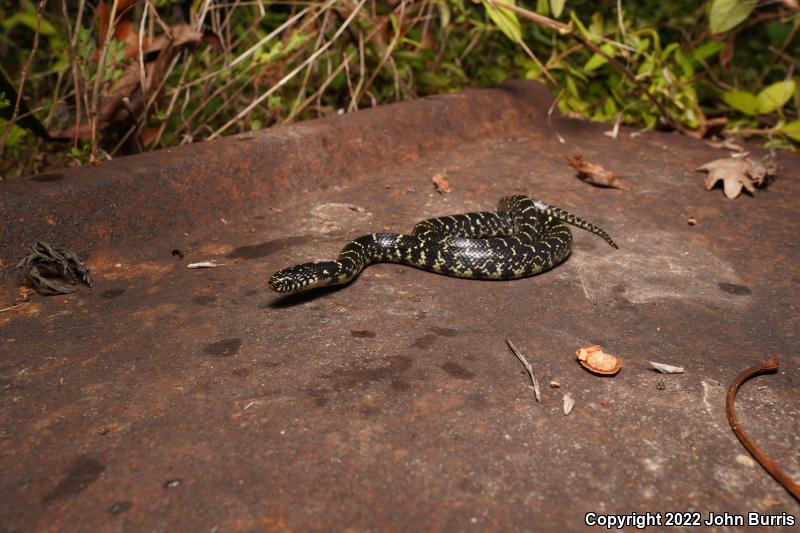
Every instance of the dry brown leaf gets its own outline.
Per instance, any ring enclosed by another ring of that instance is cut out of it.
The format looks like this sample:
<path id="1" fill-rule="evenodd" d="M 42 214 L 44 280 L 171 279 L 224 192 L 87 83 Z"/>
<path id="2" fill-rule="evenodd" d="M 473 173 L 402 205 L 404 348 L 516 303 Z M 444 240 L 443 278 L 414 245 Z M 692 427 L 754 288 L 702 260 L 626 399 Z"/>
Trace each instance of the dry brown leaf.
<path id="1" fill-rule="evenodd" d="M 771 159 L 764 162 L 757 161 L 748 157 L 743 158 L 732 158 L 718 159 L 705 164 L 695 170 L 708 172 L 705 182 L 705 188 L 710 191 L 718 181 L 722 179 L 725 196 L 730 199 L 735 199 L 740 195 L 743 188 L 752 194 L 757 186 L 765 185 L 770 177 L 777 171 L 777 166 Z"/>
<path id="2" fill-rule="evenodd" d="M 623 181 L 616 177 L 614 173 L 597 164 L 591 163 L 584 161 L 582 155 L 574 155 L 567 159 L 569 164 L 578 171 L 578 177 L 586 182 L 597 186 L 614 188 L 629 191 L 630 189 Z"/>
<path id="3" fill-rule="evenodd" d="M 439 193 L 451 193 L 452 189 L 448 181 L 442 173 L 438 173 L 432 177 L 432 181 L 436 188 Z"/>
<path id="4" fill-rule="evenodd" d="M 576 355 L 581 365 L 592 373 L 603 375 L 614 375 L 619 372 L 622 365 L 622 360 L 614 355 L 603 353 L 601 345 L 594 345 L 576 350 Z"/>

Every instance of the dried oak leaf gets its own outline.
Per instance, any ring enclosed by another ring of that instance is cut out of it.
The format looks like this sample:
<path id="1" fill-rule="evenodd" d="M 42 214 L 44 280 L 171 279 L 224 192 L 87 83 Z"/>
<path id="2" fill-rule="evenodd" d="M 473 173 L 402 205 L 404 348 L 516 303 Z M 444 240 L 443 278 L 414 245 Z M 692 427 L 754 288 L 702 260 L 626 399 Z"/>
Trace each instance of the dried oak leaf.
<path id="1" fill-rule="evenodd" d="M 438 173 L 432 177 L 432 181 L 436 188 L 439 193 L 448 193 L 452 191 L 452 189 L 448 181 L 442 173 Z"/>
<path id="2" fill-rule="evenodd" d="M 582 155 L 576 155 L 566 158 L 569 164 L 578 171 L 578 177 L 582 180 L 593 185 L 612 188 L 629 191 L 630 189 L 623 181 L 616 177 L 614 173 L 597 164 L 591 163 L 584 161 Z"/>
<path id="3" fill-rule="evenodd" d="M 752 194 L 757 186 L 765 185 L 770 177 L 777 171 L 777 166 L 771 159 L 763 162 L 747 157 L 743 158 L 728 158 L 715 160 L 699 167 L 695 170 L 708 172 L 705 182 L 705 188 L 710 191 L 718 181 L 722 179 L 725 196 L 730 199 L 735 199 L 740 195 L 743 188 Z"/>

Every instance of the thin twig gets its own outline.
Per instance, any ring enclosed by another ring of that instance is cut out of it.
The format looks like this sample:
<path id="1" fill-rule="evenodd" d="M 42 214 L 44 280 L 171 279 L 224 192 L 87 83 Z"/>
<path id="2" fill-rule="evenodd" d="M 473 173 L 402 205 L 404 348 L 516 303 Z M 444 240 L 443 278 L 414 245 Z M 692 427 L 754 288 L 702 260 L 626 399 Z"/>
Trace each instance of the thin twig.
<path id="1" fill-rule="evenodd" d="M 520 353 L 510 340 L 511 339 L 505 338 L 506 342 L 508 346 L 514 354 L 520 361 L 525 367 L 530 377 L 533 387 L 536 401 L 540 403 L 540 390 L 538 381 L 535 375 L 532 367 L 525 357 Z"/>
<path id="2" fill-rule="evenodd" d="M 143 100 L 147 99 L 146 79 L 146 75 L 144 59 L 144 42 L 145 26 L 147 18 L 147 14 L 151 7 L 149 0 L 146 1 L 142 11 L 142 16 L 140 24 L 138 39 L 138 50 L 139 68 L 140 86 Z"/>
<path id="3" fill-rule="evenodd" d="M 750 378 L 765 373 L 773 373 L 778 370 L 779 360 L 774 356 L 763 363 L 746 369 L 737 376 L 728 388 L 726 399 L 726 414 L 729 422 L 735 434 L 745 448 L 773 478 L 777 481 L 796 499 L 800 502 L 800 485 L 792 480 L 758 448 L 741 426 L 736 416 L 734 402 L 736 393 L 741 385 Z"/>
<path id="4" fill-rule="evenodd" d="M 6 125 L 0 137 L 0 161 L 2 158 L 6 142 L 12 128 L 16 123 L 18 116 L 24 91 L 24 87 L 26 79 L 39 44 L 40 28 L 43 12 L 48 0 L 41 0 L 38 7 L 34 37 L 31 51 L 25 64 L 22 69 L 19 88 L 17 92 L 17 96 L 11 118 Z"/>
<path id="5" fill-rule="evenodd" d="M 67 34 L 69 42 L 68 50 L 71 66 L 71 72 L 73 85 L 75 108 L 74 130 L 72 144 L 76 149 L 78 145 L 81 117 L 81 88 L 80 78 L 81 74 L 78 65 L 76 46 L 77 31 L 73 32 L 72 25 L 69 18 L 66 0 L 62 0 L 61 5 L 64 19 L 67 29 Z M 78 5 L 78 13 L 76 17 L 76 28 L 80 27 L 84 3 L 83 0 Z M 65 98 L 70 97 L 67 94 Z"/>
<path id="6" fill-rule="evenodd" d="M 624 23 L 624 17 L 623 13 L 622 0 L 617 0 L 617 14 L 618 24 L 623 43 L 626 43 L 627 41 L 626 31 Z"/>
<path id="7" fill-rule="evenodd" d="M 105 79 L 105 74 L 104 72 L 107 54 L 108 46 L 114 34 L 116 27 L 116 16 L 119 0 L 113 0 L 112 7 L 109 15 L 108 26 L 100 54 L 96 72 L 92 95 L 92 104 L 88 111 L 90 120 L 91 132 L 91 161 L 97 160 L 98 146 L 97 130 L 98 126 L 98 112 L 100 97 Z"/>
<path id="8" fill-rule="evenodd" d="M 0 313 L 3 313 L 14 309 L 22 306 L 31 302 L 27 301 L 28 300 L 21 302 L 5 308 L 0 309 Z"/>

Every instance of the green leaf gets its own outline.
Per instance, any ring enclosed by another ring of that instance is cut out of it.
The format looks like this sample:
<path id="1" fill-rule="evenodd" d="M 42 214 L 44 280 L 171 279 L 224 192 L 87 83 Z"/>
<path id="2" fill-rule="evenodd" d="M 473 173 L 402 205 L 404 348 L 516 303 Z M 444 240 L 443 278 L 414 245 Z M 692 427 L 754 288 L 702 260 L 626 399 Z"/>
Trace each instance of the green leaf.
<path id="1" fill-rule="evenodd" d="M 417 80 L 424 85 L 441 88 L 447 87 L 452 84 L 451 79 L 447 76 L 443 74 L 426 71 L 422 71 L 417 76 Z"/>
<path id="2" fill-rule="evenodd" d="M 729 91 L 722 94 L 723 101 L 735 109 L 750 116 L 757 114 L 758 101 L 756 96 L 746 91 Z"/>
<path id="3" fill-rule="evenodd" d="M 784 125 L 780 130 L 789 137 L 796 141 L 800 141 L 800 120 L 796 120 Z"/>
<path id="4" fill-rule="evenodd" d="M 766 25 L 766 32 L 772 44 L 777 47 L 782 45 L 783 43 L 788 37 L 791 32 L 792 28 L 790 24 L 785 24 L 772 21 Z"/>
<path id="5" fill-rule="evenodd" d="M 583 68 L 585 71 L 590 72 L 594 70 L 607 63 L 607 59 L 601 55 L 596 52 L 586 63 Z M 615 53 L 615 49 L 611 44 L 606 43 L 600 47 L 602 51 L 606 53 L 609 57 L 614 57 Z"/>
<path id="6" fill-rule="evenodd" d="M 594 13 L 591 18 L 591 22 L 588 27 L 588 31 L 598 39 L 602 39 L 604 35 L 605 31 L 605 22 L 603 17 L 601 13 Z"/>
<path id="7" fill-rule="evenodd" d="M 440 10 L 440 26 L 443 30 L 449 26 L 451 18 L 451 11 L 446 1 L 442 0 L 438 0 L 437 4 Z"/>
<path id="8" fill-rule="evenodd" d="M 694 75 L 695 71 L 692 63 L 680 50 L 676 50 L 674 54 L 675 60 L 680 66 L 685 76 L 690 78 Z"/>
<path id="9" fill-rule="evenodd" d="M 710 27 L 712 32 L 716 34 L 726 32 L 734 28 L 746 19 L 757 4 L 757 0 L 712 0 L 709 16 Z"/>
<path id="10" fill-rule="evenodd" d="M 516 43 L 520 41 L 522 33 L 519 21 L 515 13 L 505 8 L 495 8 L 487 1 L 483 0 L 483 4 L 489 16 L 501 31 L 511 40 Z M 505 3 L 516 5 L 514 0 L 509 0 Z"/>
<path id="11" fill-rule="evenodd" d="M 554 18 L 559 18 L 563 12 L 567 0 L 550 0 L 550 9 Z"/>
<path id="12" fill-rule="evenodd" d="M 710 41 L 703 44 L 691 51 L 691 56 L 694 62 L 698 62 L 716 54 L 724 48 L 724 46 L 721 42 Z"/>
<path id="13" fill-rule="evenodd" d="M 3 28 L 8 31 L 18 24 L 22 24 L 32 31 L 36 31 L 37 19 L 36 11 L 32 12 L 20 12 L 5 19 L 2 23 Z M 41 35 L 49 37 L 56 34 L 56 28 L 43 17 L 40 24 L 39 31 Z"/>
<path id="14" fill-rule="evenodd" d="M 761 91 L 757 96 L 758 103 L 757 110 L 759 114 L 768 114 L 782 108 L 791 98 L 795 92 L 796 86 L 794 80 L 784 80 L 770 85 Z"/>
<path id="15" fill-rule="evenodd" d="M 661 55 L 661 60 L 666 61 L 669 56 L 673 52 L 678 49 L 680 43 L 674 42 L 669 44 L 662 50 Z"/>
<path id="16" fill-rule="evenodd" d="M 575 24 L 582 35 L 588 39 L 593 42 L 598 42 L 598 36 L 592 34 L 580 20 L 574 11 L 570 11 L 570 18 Z"/>
<path id="17" fill-rule="evenodd" d="M 617 112 L 617 108 L 616 104 L 613 99 L 614 98 L 607 97 L 604 103 L 604 112 L 607 118 L 613 118 Z"/>

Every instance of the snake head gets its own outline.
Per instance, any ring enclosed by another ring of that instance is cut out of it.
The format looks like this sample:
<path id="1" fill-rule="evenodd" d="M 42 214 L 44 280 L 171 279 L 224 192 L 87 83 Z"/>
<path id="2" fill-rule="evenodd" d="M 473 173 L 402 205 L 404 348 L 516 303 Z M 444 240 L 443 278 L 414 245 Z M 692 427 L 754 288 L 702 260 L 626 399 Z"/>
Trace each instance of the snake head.
<path id="1" fill-rule="evenodd" d="M 272 290 L 282 294 L 297 292 L 331 284 L 336 282 L 333 273 L 336 267 L 335 263 L 329 262 L 311 262 L 290 267 L 279 271 L 272 275 L 269 281 L 269 286 Z"/>

